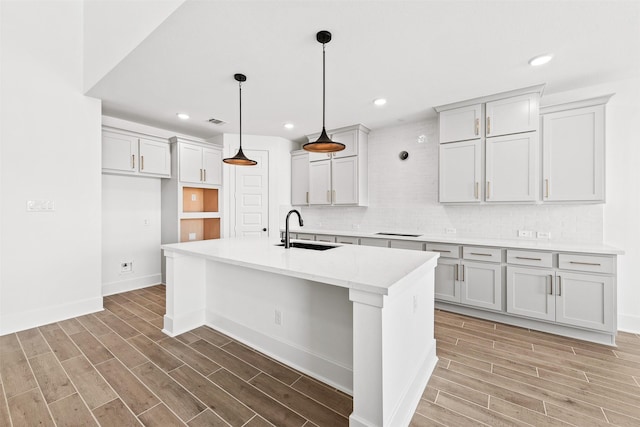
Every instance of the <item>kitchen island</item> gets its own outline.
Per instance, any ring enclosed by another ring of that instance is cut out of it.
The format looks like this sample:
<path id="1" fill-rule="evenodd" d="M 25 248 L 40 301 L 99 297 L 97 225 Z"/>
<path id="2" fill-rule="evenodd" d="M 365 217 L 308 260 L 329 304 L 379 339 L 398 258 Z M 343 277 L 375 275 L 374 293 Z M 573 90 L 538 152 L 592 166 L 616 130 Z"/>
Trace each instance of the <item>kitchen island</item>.
<path id="1" fill-rule="evenodd" d="M 434 274 L 438 253 L 344 245 L 322 251 L 296 248 L 285 249 L 272 239 L 222 239 L 205 241 L 163 245 L 167 263 L 167 304 L 163 331 L 172 337 L 203 325 L 208 325 L 288 365 L 352 395 L 355 403 L 349 426 L 402 426 L 408 424 L 436 362 L 434 331 Z"/>

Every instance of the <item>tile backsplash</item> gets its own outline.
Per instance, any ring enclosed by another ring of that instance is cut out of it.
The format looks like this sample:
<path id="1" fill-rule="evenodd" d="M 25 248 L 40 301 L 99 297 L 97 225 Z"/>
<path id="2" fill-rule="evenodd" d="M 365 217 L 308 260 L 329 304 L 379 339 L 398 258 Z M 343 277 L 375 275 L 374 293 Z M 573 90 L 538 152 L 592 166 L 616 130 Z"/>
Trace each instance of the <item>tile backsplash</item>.
<path id="1" fill-rule="evenodd" d="M 420 122 L 406 123 L 371 131 L 369 135 L 369 194 L 370 202 L 368 207 L 302 207 L 306 227 L 311 228 L 381 232 L 390 231 L 441 235 L 448 228 L 456 229 L 456 237 L 517 238 L 518 230 L 529 230 L 535 232 L 549 232 L 552 240 L 576 242 L 601 243 L 603 238 L 603 204 L 567 205 L 530 204 L 522 205 L 511 204 L 497 205 L 453 206 L 438 204 L 438 145 L 437 122 L 434 118 Z M 399 158 L 400 151 L 408 151 L 409 157 L 404 161 Z"/>

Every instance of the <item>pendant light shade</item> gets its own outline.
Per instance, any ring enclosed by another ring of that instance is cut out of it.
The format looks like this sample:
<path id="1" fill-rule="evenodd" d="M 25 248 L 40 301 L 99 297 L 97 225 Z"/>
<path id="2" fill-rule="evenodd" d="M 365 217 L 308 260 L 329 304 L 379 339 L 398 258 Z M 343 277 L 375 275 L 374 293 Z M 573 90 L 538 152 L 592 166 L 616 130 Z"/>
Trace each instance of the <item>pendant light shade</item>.
<path id="1" fill-rule="evenodd" d="M 325 44 L 331 41 L 331 33 L 328 31 L 319 31 L 316 36 L 317 41 L 323 45 L 323 122 L 322 131 L 319 137 L 315 142 L 311 142 L 303 145 L 303 149 L 311 152 L 328 153 L 340 151 L 345 149 L 345 145 L 339 142 L 332 141 L 326 133 L 325 124 Z"/>
<path id="2" fill-rule="evenodd" d="M 240 166 L 250 166 L 257 165 L 257 161 L 252 160 L 246 157 L 242 149 L 242 105 L 241 86 L 242 82 L 246 81 L 246 76 L 242 74 L 235 74 L 234 77 L 237 82 L 238 80 L 239 90 L 239 97 L 240 101 L 239 106 L 240 113 L 239 118 L 240 118 L 239 133 L 240 142 L 239 145 L 239 149 L 237 153 L 234 157 L 228 158 L 223 159 L 223 162 L 228 164 Z"/>

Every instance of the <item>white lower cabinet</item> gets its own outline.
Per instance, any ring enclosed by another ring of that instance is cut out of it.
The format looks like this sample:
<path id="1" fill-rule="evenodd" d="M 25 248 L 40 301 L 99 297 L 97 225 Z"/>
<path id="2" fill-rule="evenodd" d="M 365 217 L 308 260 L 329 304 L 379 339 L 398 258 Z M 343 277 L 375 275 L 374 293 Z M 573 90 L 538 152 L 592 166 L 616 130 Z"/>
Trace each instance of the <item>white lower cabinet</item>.
<path id="1" fill-rule="evenodd" d="M 502 310 L 502 268 L 501 264 L 463 261 L 461 265 L 462 271 L 460 280 L 461 286 L 460 292 L 461 296 L 460 302 L 464 304 L 494 310 Z"/>
<path id="2" fill-rule="evenodd" d="M 538 269 L 507 266 L 507 312 L 521 316 L 555 322 L 561 324 L 609 332 L 614 332 L 614 316 L 613 312 L 614 290 L 614 280 L 612 276 L 594 274 L 559 271 L 551 269 Z"/>

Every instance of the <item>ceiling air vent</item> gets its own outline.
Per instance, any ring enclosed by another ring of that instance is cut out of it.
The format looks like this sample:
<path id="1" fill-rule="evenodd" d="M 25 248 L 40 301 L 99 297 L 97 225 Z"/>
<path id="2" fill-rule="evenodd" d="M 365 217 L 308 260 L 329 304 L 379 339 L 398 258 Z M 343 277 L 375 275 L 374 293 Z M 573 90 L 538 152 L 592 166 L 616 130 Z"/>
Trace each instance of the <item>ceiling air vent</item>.
<path id="1" fill-rule="evenodd" d="M 209 122 L 216 125 L 222 125 L 227 123 L 223 121 L 215 118 L 212 118 L 207 121 Z"/>

